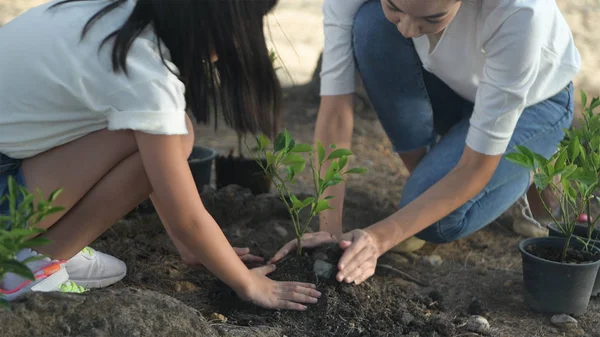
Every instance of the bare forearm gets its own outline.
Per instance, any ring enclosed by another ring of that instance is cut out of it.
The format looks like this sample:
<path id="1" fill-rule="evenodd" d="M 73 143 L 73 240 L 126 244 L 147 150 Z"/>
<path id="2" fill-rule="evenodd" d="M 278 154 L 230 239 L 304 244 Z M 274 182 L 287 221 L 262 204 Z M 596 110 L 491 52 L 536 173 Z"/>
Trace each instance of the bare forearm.
<path id="1" fill-rule="evenodd" d="M 339 96 L 328 96 L 322 97 L 321 104 L 315 128 L 315 145 L 319 140 L 330 153 L 329 144 L 336 144 L 337 147 L 350 149 L 352 136 L 353 122 L 353 94 Z M 345 183 L 340 184 L 326 189 L 325 194 L 326 195 L 335 197 L 329 201 L 333 209 L 323 212 L 320 216 L 320 230 L 329 232 L 339 237 L 342 233 L 342 212 L 345 189 Z M 321 172 L 323 175 L 329 166 L 324 165 Z"/>
<path id="2" fill-rule="evenodd" d="M 386 251 L 403 241 L 442 219 L 474 197 L 485 187 L 491 178 L 496 165 L 488 165 L 484 166 L 460 164 L 441 180 L 412 202 L 389 217 L 371 226 L 367 231 L 373 234 L 380 245 L 382 252 Z"/>

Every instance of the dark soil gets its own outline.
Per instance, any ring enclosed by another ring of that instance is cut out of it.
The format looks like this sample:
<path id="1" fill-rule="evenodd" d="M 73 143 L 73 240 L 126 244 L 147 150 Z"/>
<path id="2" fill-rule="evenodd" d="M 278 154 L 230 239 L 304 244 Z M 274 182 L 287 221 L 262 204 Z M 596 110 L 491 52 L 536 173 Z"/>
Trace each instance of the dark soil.
<path id="1" fill-rule="evenodd" d="M 588 263 L 596 261 L 600 259 L 600 252 L 597 251 L 593 252 L 588 252 L 569 247 L 567 251 L 566 257 L 564 263 L 573 264 L 577 264 Z M 527 252 L 543 259 L 555 262 L 562 262 L 562 248 L 532 245 L 532 246 L 526 248 Z"/>
<path id="2" fill-rule="evenodd" d="M 312 250 L 305 250 L 302 256 L 291 255 L 279 263 L 276 271 L 268 276 L 277 281 L 294 281 L 315 283 L 318 289 L 323 294 L 316 305 L 311 305 L 307 311 L 301 312 L 262 310 L 242 301 L 227 287 L 220 283 L 220 289 L 213 294 L 212 301 L 219 307 L 219 312 L 227 317 L 229 323 L 245 326 L 265 325 L 283 327 L 282 331 L 287 337 L 382 336 L 400 336 L 407 335 L 411 332 L 417 332 L 422 336 L 454 336 L 457 328 L 439 309 L 438 302 L 430 297 L 440 300 L 442 296 L 433 292 L 433 296 L 416 296 L 407 292 L 400 286 L 391 284 L 384 279 L 378 279 L 363 286 L 356 286 L 338 282 L 332 278 L 318 278 L 313 271 L 313 265 L 316 258 L 325 260 L 334 265 L 341 256 L 341 251 L 334 246 L 329 246 L 324 249 Z"/>

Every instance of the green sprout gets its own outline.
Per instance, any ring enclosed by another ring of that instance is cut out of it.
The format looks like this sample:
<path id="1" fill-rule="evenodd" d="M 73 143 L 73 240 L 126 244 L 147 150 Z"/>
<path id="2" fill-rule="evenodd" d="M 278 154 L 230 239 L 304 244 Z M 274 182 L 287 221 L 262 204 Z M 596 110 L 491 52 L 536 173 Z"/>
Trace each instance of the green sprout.
<path id="1" fill-rule="evenodd" d="M 35 277 L 26 265 L 27 263 L 44 258 L 45 256 L 40 255 L 29 258 L 23 261 L 16 261 L 16 255 L 20 250 L 49 244 L 50 240 L 39 236 L 31 237 L 45 232 L 45 230 L 35 227 L 48 215 L 63 211 L 65 208 L 51 206 L 62 191 L 62 189 L 57 190 L 50 194 L 49 198 L 46 200 L 42 197 L 42 193 L 37 189 L 38 201 L 35 206 L 35 195 L 28 192 L 24 187 L 18 186 L 16 181 L 11 175 L 8 180 L 8 194 L 0 198 L 0 206 L 5 202 L 8 202 L 9 211 L 8 215 L 0 215 L 0 279 L 10 272 L 29 280 L 34 281 Z M 0 306 L 10 309 L 9 303 L 0 296 Z M 21 194 L 22 200 L 18 205 L 19 193 Z"/>

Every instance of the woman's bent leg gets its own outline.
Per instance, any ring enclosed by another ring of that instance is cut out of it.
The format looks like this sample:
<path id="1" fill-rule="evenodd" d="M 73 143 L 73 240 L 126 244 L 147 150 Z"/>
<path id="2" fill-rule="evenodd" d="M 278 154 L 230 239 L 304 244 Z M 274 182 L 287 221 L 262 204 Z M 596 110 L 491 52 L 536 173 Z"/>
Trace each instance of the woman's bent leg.
<path id="1" fill-rule="evenodd" d="M 436 243 L 443 243 L 463 238 L 486 226 L 493 221 L 524 195 L 530 185 L 530 173 L 525 169 L 502 158 L 495 173 L 485 188 L 475 197 L 440 221 L 428 227 L 417 235 L 421 239 Z M 518 122 L 507 151 L 511 153 L 517 145 L 525 146 L 547 158 L 553 155 L 564 136 L 563 129 L 569 127 L 573 119 L 573 84 L 553 97 L 536 105 L 526 108 Z M 463 151 L 467 132 L 469 128 L 469 121 L 466 117 L 462 122 L 455 126 L 424 158 L 406 183 L 400 204 L 400 208 L 415 199 L 451 171 L 459 161 Z"/>

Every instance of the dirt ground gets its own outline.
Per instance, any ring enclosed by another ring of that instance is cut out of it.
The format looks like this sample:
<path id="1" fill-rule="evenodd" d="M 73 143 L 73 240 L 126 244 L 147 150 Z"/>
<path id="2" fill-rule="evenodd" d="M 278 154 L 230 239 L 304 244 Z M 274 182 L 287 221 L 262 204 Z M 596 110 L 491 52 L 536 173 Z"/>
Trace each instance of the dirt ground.
<path id="1" fill-rule="evenodd" d="M 427 282 L 429 286 L 420 286 L 389 270 L 379 268 L 375 276 L 359 287 L 333 285 L 326 281 L 319 281 L 320 289 L 324 290 L 325 300 L 305 313 L 265 312 L 241 305 L 206 271 L 189 269 L 181 263 L 174 246 L 167 236 L 155 214 L 123 219 L 91 246 L 125 260 L 129 270 L 127 277 L 115 287 L 133 286 L 158 291 L 174 297 L 199 310 L 217 326 L 238 325 L 267 325 L 287 336 L 479 336 L 465 330 L 464 321 L 476 305 L 491 324 L 491 336 L 513 337 L 600 336 L 600 299 L 593 299 L 587 314 L 578 318 L 580 331 L 563 332 L 550 325 L 550 317 L 531 312 L 524 306 L 521 259 L 516 246 L 521 238 L 510 230 L 513 211 L 468 238 L 444 245 L 428 244 L 415 254 L 385 254 L 379 261 Z M 281 4 L 271 26 L 273 37 L 288 70 L 282 77 L 284 84 L 297 86 L 286 88 L 286 126 L 295 138 L 307 142 L 312 141 L 318 101 L 314 86 L 304 85 L 313 75 L 322 42 L 319 0 L 284 0 Z M 344 225 L 346 230 L 370 225 L 394 212 L 408 173 L 391 147 L 372 110 L 358 100 L 352 148 L 356 155 L 351 164 L 367 167 L 369 174 L 350 178 L 344 212 Z M 253 253 L 268 256 L 293 237 L 293 231 L 280 202 L 270 196 L 255 197 L 231 187 L 217 192 L 208 189 L 201 197 L 234 245 L 251 247 Z M 584 60 L 584 70 L 577 78 L 576 85 L 594 95 L 600 94 L 599 70 L 600 58 L 595 50 L 600 40 L 600 34 L 592 33 L 600 17 L 600 2 L 593 0 L 569 1 L 558 1 L 571 25 Z M 211 127 L 197 126 L 197 143 L 214 148 L 224 154 L 237 143 L 235 134 L 224 128 L 214 131 Z M 0 0 L 0 25 L 29 7 L 42 2 L 38 0 Z M 306 272 L 307 262 L 301 262 L 292 271 L 282 268 L 273 277 L 283 279 L 290 277 L 309 279 L 311 274 Z M 294 189 L 299 192 L 307 191 L 302 180 Z M 443 261 L 439 265 L 428 261 Z M 238 303 L 228 307 L 223 303 Z"/>

